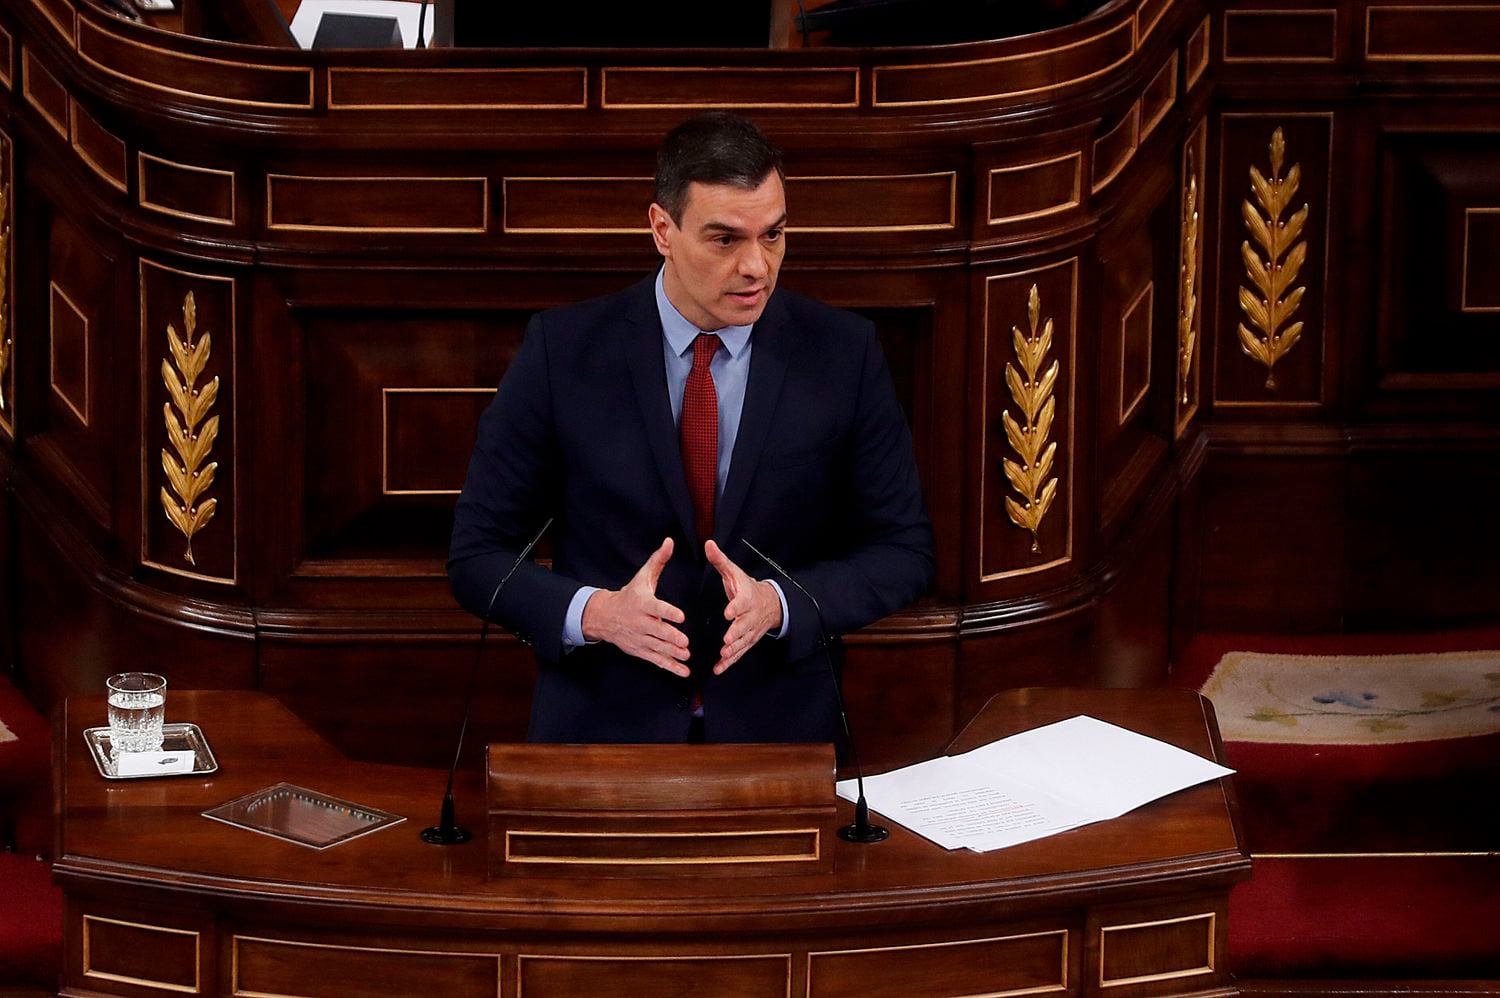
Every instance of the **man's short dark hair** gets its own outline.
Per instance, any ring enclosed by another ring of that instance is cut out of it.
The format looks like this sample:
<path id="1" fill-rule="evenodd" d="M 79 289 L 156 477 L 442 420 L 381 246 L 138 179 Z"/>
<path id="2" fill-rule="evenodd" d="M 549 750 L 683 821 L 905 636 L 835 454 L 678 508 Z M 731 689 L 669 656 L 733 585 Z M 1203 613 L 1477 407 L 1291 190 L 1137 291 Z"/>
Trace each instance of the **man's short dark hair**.
<path id="1" fill-rule="evenodd" d="M 690 183 L 723 184 L 753 191 L 774 171 L 784 179 L 781 153 L 749 119 L 729 112 L 709 112 L 689 119 L 676 126 L 664 138 L 658 152 L 654 199 L 680 227 Z"/>

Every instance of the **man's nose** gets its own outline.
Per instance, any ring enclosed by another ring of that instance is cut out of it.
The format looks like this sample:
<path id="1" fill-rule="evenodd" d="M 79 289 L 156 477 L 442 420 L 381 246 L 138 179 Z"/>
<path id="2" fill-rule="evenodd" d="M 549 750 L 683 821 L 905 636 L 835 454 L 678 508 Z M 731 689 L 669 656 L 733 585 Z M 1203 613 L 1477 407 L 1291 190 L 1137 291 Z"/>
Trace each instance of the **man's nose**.
<path id="1" fill-rule="evenodd" d="M 769 264 L 768 253 L 757 241 L 749 240 L 746 244 L 745 248 L 739 255 L 739 271 L 741 275 L 758 279 L 767 275 L 769 271 Z"/>

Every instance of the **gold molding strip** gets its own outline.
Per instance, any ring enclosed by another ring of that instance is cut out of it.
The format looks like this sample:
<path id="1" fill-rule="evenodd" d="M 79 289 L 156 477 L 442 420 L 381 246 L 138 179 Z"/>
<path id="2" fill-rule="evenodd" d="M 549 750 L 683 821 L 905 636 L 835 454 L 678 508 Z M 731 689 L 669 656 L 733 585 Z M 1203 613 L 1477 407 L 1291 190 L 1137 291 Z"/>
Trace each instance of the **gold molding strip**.
<path id="1" fill-rule="evenodd" d="M 792 991 L 793 957 L 791 953 L 767 953 L 683 954 L 678 953 L 602 955 L 582 954 L 538 954 L 518 953 L 516 959 L 516 998 L 524 998 L 524 965 L 526 961 L 581 962 L 661 962 L 665 963 L 757 961 L 772 960 L 784 962 L 786 975 L 785 980 L 785 995 L 790 998 Z"/>
<path id="2" fill-rule="evenodd" d="M 1118 425 L 1122 427 L 1132 418 L 1149 393 L 1152 370 L 1151 360 L 1152 348 L 1151 323 L 1154 298 L 1154 281 L 1148 280 L 1126 308 L 1121 316 L 1120 390 L 1120 408 Z M 1125 401 L 1125 383 L 1126 341 L 1130 319 L 1144 299 L 1147 312 L 1147 331 L 1145 348 L 1146 366 L 1146 377 L 1136 397 L 1127 405 Z"/>
<path id="3" fill-rule="evenodd" d="M 1309 63 L 1331 63 L 1337 60 L 1337 8 L 1322 8 L 1318 9 L 1251 9 L 1225 10 L 1221 24 L 1221 60 L 1227 64 L 1245 63 L 1266 64 Z M 1230 55 L 1231 31 L 1231 22 L 1235 17 L 1244 20 L 1256 17 L 1305 17 L 1326 18 L 1330 21 L 1328 38 L 1330 51 L 1328 55 L 1298 56 L 1262 56 L 1258 55 L 1234 56 Z"/>
<path id="4" fill-rule="evenodd" d="M 601 107 L 622 110 L 699 109 L 705 110 L 739 108 L 768 109 L 855 108 L 859 106 L 861 71 L 859 67 L 607 67 L 601 68 Z M 847 100 L 799 101 L 773 100 L 731 101 L 719 100 L 686 101 L 682 100 L 641 101 L 612 101 L 609 96 L 611 74 L 618 78 L 634 75 L 644 77 L 661 74 L 681 74 L 685 73 L 755 77 L 766 73 L 771 86 L 790 77 L 819 74 L 827 76 L 847 76 L 847 85 L 850 96 Z"/>
<path id="5" fill-rule="evenodd" d="M 1190 416 L 1189 406 L 1195 401 L 1189 393 L 1189 383 L 1196 357 L 1201 318 L 1197 289 L 1197 281 L 1201 252 L 1199 196 L 1199 157 L 1195 155 L 1196 137 L 1205 126 L 1201 121 L 1185 144 L 1183 156 L 1184 180 L 1180 226 L 1177 344 L 1177 403 L 1180 423 Z"/>
<path id="6" fill-rule="evenodd" d="M 1140 0 L 1134 14 L 1134 19 L 1136 24 L 1135 41 L 1135 46 L 1138 50 L 1144 42 L 1161 22 L 1172 6 L 1172 0 Z M 1155 2 L 1156 8 L 1148 23 L 1142 26 L 1142 14 L 1148 4 Z"/>
<path id="7" fill-rule="evenodd" d="M 405 70 L 396 68 L 328 67 L 328 106 L 330 110 L 399 110 L 422 111 L 445 110 L 562 110 L 587 109 L 588 71 L 586 67 L 506 68 L 425 68 L 418 70 Z M 398 101 L 340 101 L 337 97 L 337 84 L 340 77 L 351 81 L 360 76 L 410 77 L 418 81 L 441 78 L 442 74 L 471 76 L 477 78 L 471 92 L 489 92 L 494 83 L 482 83 L 477 80 L 501 81 L 546 75 L 555 76 L 578 74 L 578 96 L 576 101 L 534 102 L 481 101 L 477 102 L 436 102 L 420 100 Z"/>
<path id="8" fill-rule="evenodd" d="M 1500 858 L 1500 851 L 1490 850 L 1488 851 L 1436 851 L 1414 852 L 1388 851 L 1355 852 L 1298 853 L 1256 852 L 1251 854 L 1251 859 L 1299 860 L 1391 858 L 1401 859 L 1422 858 Z"/>
<path id="9" fill-rule="evenodd" d="M 49 281 L 49 388 L 78 418 L 84 427 L 89 426 L 90 381 L 89 361 L 90 325 L 88 317 L 55 281 Z M 57 383 L 55 374 L 56 368 L 56 301 L 59 297 L 83 324 L 83 390 L 84 396 L 81 408 Z"/>
<path id="10" fill-rule="evenodd" d="M 237 998 L 297 998 L 297 996 L 271 992 L 249 991 L 242 989 L 240 982 L 240 942 L 257 943 L 275 946 L 353 953 L 376 953 L 402 955 L 493 959 L 496 963 L 496 981 L 500 980 L 502 954 L 470 951 L 432 950 L 344 945 L 241 935 L 236 933 L 231 938 L 231 994 Z"/>
<path id="11" fill-rule="evenodd" d="M 1489 313 L 1500 312 L 1500 304 L 1489 306 L 1469 306 L 1468 301 L 1468 283 L 1470 252 L 1470 228 L 1472 215 L 1500 215 L 1500 207 L 1464 207 L 1464 232 L 1461 267 L 1461 284 L 1460 311 L 1464 313 Z"/>
<path id="12" fill-rule="evenodd" d="M 1307 287 L 1291 288 L 1307 258 L 1308 243 L 1300 240 L 1310 209 L 1306 203 L 1283 223 L 1282 215 L 1300 187 L 1300 165 L 1293 164 L 1283 179 L 1281 175 L 1285 153 L 1284 129 L 1277 127 L 1273 133 L 1269 148 L 1272 175 L 1267 180 L 1253 163 L 1249 169 L 1255 204 L 1248 198 L 1242 204 L 1242 216 L 1251 235 L 1268 259 L 1262 260 L 1247 240 L 1242 243 L 1241 252 L 1247 275 L 1260 297 L 1243 285 L 1239 289 L 1239 306 L 1260 334 L 1238 324 L 1239 343 L 1245 355 L 1267 367 L 1266 390 L 1275 391 L 1274 366 L 1298 341 L 1305 324 L 1300 320 L 1282 329 L 1285 322 L 1297 311 Z"/>
<path id="13" fill-rule="evenodd" d="M 1191 91 L 1207 69 L 1210 59 L 1210 35 L 1211 15 L 1205 15 L 1202 21 L 1189 38 L 1185 46 L 1186 60 L 1186 74 L 1185 89 Z"/>
<path id="14" fill-rule="evenodd" d="M 1032 534 L 1032 553 L 1039 552 L 1038 529 L 1056 497 L 1057 478 L 1048 478 L 1053 466 L 1058 444 L 1049 441 L 1056 405 L 1053 393 L 1060 370 L 1060 362 L 1054 359 L 1044 374 L 1041 370 L 1053 343 L 1054 325 L 1050 317 L 1040 326 L 1040 298 L 1037 284 L 1032 284 L 1026 309 L 1031 333 L 1023 335 L 1017 326 L 1012 327 L 1013 346 L 1025 378 L 1007 361 L 1004 379 L 1025 421 L 1024 426 L 1017 423 L 1007 407 L 1002 413 L 1002 421 L 1008 441 L 1021 460 L 1017 462 L 1007 457 L 1001 461 L 1005 475 L 1024 501 L 1024 506 L 1009 495 L 1005 496 L 1005 507 L 1012 523 Z"/>
<path id="15" fill-rule="evenodd" d="M 57 31 L 69 48 L 74 48 L 77 17 L 76 11 L 64 0 L 32 0 L 32 4 Z M 59 5 L 63 7 L 61 11 L 53 9 Z"/>
<path id="16" fill-rule="evenodd" d="M 1100 927 L 1098 951 L 1099 957 L 1098 985 L 1101 989 L 1115 987 L 1172 980 L 1212 973 L 1216 971 L 1216 949 L 1215 944 L 1217 917 L 1216 912 L 1206 912 L 1201 914 L 1136 923 Z M 1106 978 L 1104 974 L 1106 946 L 1109 933 L 1191 922 L 1200 920 L 1207 920 L 1207 963 L 1200 967 L 1125 978 Z"/>
<path id="17" fill-rule="evenodd" d="M 381 495 L 459 495 L 462 488 L 446 489 L 392 489 L 389 484 L 389 396 L 393 394 L 471 394 L 493 397 L 496 389 L 483 387 L 381 387 Z"/>
<path id="18" fill-rule="evenodd" d="M 30 49 L 23 42 L 22 51 L 22 95 L 65 141 L 69 141 L 68 107 L 71 99 L 66 89 L 33 55 Z M 63 105 L 60 109 L 50 108 L 45 105 L 33 85 L 33 79 L 55 88 L 54 97 L 60 97 Z"/>
<path id="19" fill-rule="evenodd" d="M 3 55 L 0 55 L 0 83 L 8 90 L 13 89 L 14 59 L 14 40 L 10 32 L 0 25 L 0 39 L 3 39 Z"/>
<path id="20" fill-rule="evenodd" d="M 231 465 L 230 492 L 234 501 L 232 514 L 236 522 L 231 525 L 231 570 L 228 576 L 210 575 L 155 561 L 150 556 L 150 523 L 155 521 L 143 511 L 150 509 L 149 490 L 152 479 L 148 467 L 148 447 L 140 448 L 141 509 L 144 513 L 140 518 L 140 562 L 142 566 L 203 582 L 232 586 L 238 584 L 238 469 Z M 140 384 L 148 385 L 150 357 L 154 354 L 153 333 L 147 322 L 148 295 L 146 281 L 147 268 L 200 281 L 226 283 L 229 287 L 230 302 L 228 312 L 229 342 L 224 354 L 232 359 L 235 355 L 236 323 L 236 280 L 231 277 L 186 271 L 141 257 L 138 264 L 138 285 L 140 348 Z M 232 376 L 229 381 L 229 409 L 231 417 L 231 460 L 237 458 L 238 422 L 235 416 L 235 384 Z M 141 439 L 147 439 L 147 426 L 150 413 L 147 393 L 141 392 L 140 427 Z"/>
<path id="21" fill-rule="evenodd" d="M 980 413 L 988 414 L 990 325 L 990 284 L 995 281 L 1025 277 L 1062 267 L 1069 267 L 1070 308 L 1068 357 L 1074 354 L 1078 308 L 1078 257 L 1074 256 L 1061 261 L 1017 272 L 986 276 L 983 316 L 983 344 L 981 362 L 981 386 Z M 985 547 L 986 515 L 979 516 L 980 583 L 988 583 L 1041 572 L 1067 564 L 1072 560 L 1073 522 L 1073 504 L 1070 498 L 1065 504 L 1068 519 L 1065 534 L 1066 540 L 1064 552 L 1058 557 L 1039 564 L 992 572 L 985 572 L 983 562 Z M 1071 377 L 1068 381 L 1069 402 L 1067 414 L 1068 442 L 1070 450 L 1074 437 L 1073 403 L 1076 396 L 1076 384 Z M 980 467 L 988 470 L 988 432 L 981 431 L 979 435 L 981 452 Z M 980 510 L 988 511 L 986 492 L 988 474 L 980 474 Z M 1068 479 L 1064 491 L 1070 494 L 1073 477 L 1073 461 L 1068 459 Z"/>
<path id="22" fill-rule="evenodd" d="M 1128 62 L 1134 54 L 1134 15 L 1093 36 L 1049 49 L 1029 51 L 989 58 L 950 62 L 873 67 L 872 72 L 872 107 L 930 106 L 981 102 L 1061 90 L 1101 76 Z M 997 66 L 1022 60 L 1046 61 L 1057 53 L 1099 42 L 1123 31 L 1131 37 L 1123 55 L 1108 64 L 1076 77 L 1041 86 L 957 97 L 882 100 L 878 94 L 882 73 L 891 78 L 900 73 L 912 73 L 928 70 L 948 71 L 975 66 Z"/>
<path id="23" fill-rule="evenodd" d="M 69 103 L 70 121 L 69 135 L 70 145 L 79 158 L 107 183 L 123 194 L 128 190 L 128 155 L 125 142 L 105 129 L 78 101 L 70 96 Z M 99 161 L 80 140 L 79 120 L 81 116 L 87 129 L 92 129 L 98 138 L 113 142 L 118 145 L 119 165 L 118 173 L 112 172 L 107 165 Z"/>
<path id="24" fill-rule="evenodd" d="M 1073 151 L 1047 160 L 996 167 L 989 170 L 986 191 L 986 222 L 991 225 L 1005 224 L 1031 219 L 1069 210 L 1078 207 L 1081 202 L 1083 152 Z M 994 213 L 993 195 L 996 174 L 1015 173 L 1039 169 L 1068 160 L 1073 160 L 1073 191 L 1069 200 L 1031 211 L 997 217 Z"/>
<path id="25" fill-rule="evenodd" d="M 1093 168 L 1097 171 L 1100 147 L 1116 139 L 1123 128 L 1128 130 L 1128 143 L 1117 162 L 1112 164 L 1105 175 L 1092 181 L 1091 186 L 1091 193 L 1097 193 L 1112 181 L 1128 166 L 1139 146 L 1141 102 L 1137 100 L 1116 126 L 1093 142 Z"/>
<path id="26" fill-rule="evenodd" d="M 322 176 L 266 174 L 266 224 L 268 229 L 282 231 L 306 231 L 360 233 L 441 234 L 482 234 L 486 232 L 490 211 L 490 190 L 488 177 L 458 176 L 446 177 L 404 176 Z M 336 183 L 349 184 L 398 182 L 419 184 L 426 183 L 452 185 L 477 184 L 480 195 L 480 216 L 477 222 L 464 225 L 435 226 L 431 225 L 403 225 L 375 226 L 351 224 L 276 222 L 275 195 L 276 181 L 290 181 L 300 183 Z"/>
<path id="27" fill-rule="evenodd" d="M 1373 52 L 1370 43 L 1374 16 L 1378 14 L 1391 16 L 1412 15 L 1430 19 L 1435 15 L 1451 15 L 1500 14 L 1500 6 L 1492 5 L 1459 6 L 1455 5 L 1432 5 L 1372 4 L 1366 8 L 1363 55 L 1365 60 L 1375 62 L 1406 61 L 1441 62 L 1485 62 L 1500 61 L 1500 43 L 1494 42 L 1494 32 L 1486 25 L 1475 25 L 1476 30 L 1454 32 L 1449 36 L 1490 41 L 1489 51 L 1476 51 L 1472 53 L 1397 51 Z"/>
<path id="28" fill-rule="evenodd" d="M 82 969 L 83 977 L 159 989 L 179 993 L 197 994 L 201 992 L 202 956 L 202 941 L 200 932 L 84 914 L 82 918 Z M 187 936 L 192 936 L 194 944 L 194 985 L 190 987 L 176 983 L 117 974 L 93 969 L 91 961 L 92 939 L 92 923 L 117 925 L 140 930 Z"/>
<path id="29" fill-rule="evenodd" d="M 137 174 L 138 180 L 137 201 L 141 207 L 169 216 L 214 224 L 235 225 L 237 209 L 236 175 L 234 171 L 211 168 L 176 162 L 138 150 L 137 159 Z M 151 200 L 148 186 L 146 165 L 148 161 L 179 170 L 228 177 L 230 212 L 228 217 L 195 213 L 169 207 Z"/>
<path id="30" fill-rule="evenodd" d="M 109 32 L 88 18 L 79 21 L 77 51 L 83 59 L 98 69 L 121 80 L 161 92 L 225 105 L 294 110 L 311 110 L 314 106 L 314 69 L 310 66 L 282 66 L 270 64 L 257 64 L 198 55 L 150 45 Z M 305 82 L 306 97 L 302 100 L 271 100 L 230 97 L 202 90 L 189 90 L 135 76 L 107 64 L 88 51 L 85 39 L 102 37 L 108 41 L 150 53 L 158 63 L 176 61 L 242 70 L 280 76 L 291 82 Z"/>
<path id="31" fill-rule="evenodd" d="M 666 865 L 688 865 L 697 866 L 759 864 L 791 862 L 816 862 L 821 856 L 822 846 L 820 828 L 761 829 L 738 832 L 578 832 L 522 829 L 505 829 L 504 860 L 509 863 L 537 865 L 661 866 Z M 812 851 L 800 853 L 687 856 L 677 857 L 624 857 L 618 858 L 566 856 L 517 856 L 512 849 L 512 839 L 522 837 L 566 839 L 578 838 L 658 839 L 793 836 L 812 835 Z"/>
<path id="32" fill-rule="evenodd" d="M 1059 984 L 987 993 L 981 996 L 964 996 L 964 998 L 1018 998 L 1025 995 L 1045 994 L 1068 990 L 1069 948 L 1070 933 L 1066 928 L 996 937 L 969 939 L 828 951 L 810 951 L 807 955 L 807 973 L 806 994 L 813 995 L 813 965 L 817 957 L 836 957 L 850 955 L 918 950 L 942 949 L 952 947 L 1006 942 L 1060 935 L 1060 953 Z"/>
<path id="33" fill-rule="evenodd" d="M 1143 120 L 1140 129 L 1138 144 L 1144 144 L 1149 136 L 1166 116 L 1176 102 L 1179 58 L 1178 52 L 1174 50 L 1148 86 L 1140 100 Z M 1157 95 L 1158 105 L 1147 113 L 1146 102 L 1160 86 L 1166 91 L 1164 95 Z"/>
<path id="34" fill-rule="evenodd" d="M 185 562 L 196 565 L 192 550 L 192 538 L 211 522 L 219 502 L 212 496 L 199 503 L 213 484 L 218 462 L 204 463 L 212 452 L 220 421 L 217 414 L 210 415 L 218 396 L 220 380 L 217 375 L 200 388 L 197 380 L 206 367 L 212 351 L 211 335 L 206 332 L 194 342 L 197 321 L 195 296 L 191 290 L 185 296 L 182 308 L 184 332 L 180 337 L 172 323 L 167 325 L 169 355 L 162 360 L 161 375 L 171 399 L 162 406 L 170 451 L 165 446 L 161 451 L 161 464 L 168 483 L 160 488 L 160 501 L 168 521 L 186 537 Z"/>

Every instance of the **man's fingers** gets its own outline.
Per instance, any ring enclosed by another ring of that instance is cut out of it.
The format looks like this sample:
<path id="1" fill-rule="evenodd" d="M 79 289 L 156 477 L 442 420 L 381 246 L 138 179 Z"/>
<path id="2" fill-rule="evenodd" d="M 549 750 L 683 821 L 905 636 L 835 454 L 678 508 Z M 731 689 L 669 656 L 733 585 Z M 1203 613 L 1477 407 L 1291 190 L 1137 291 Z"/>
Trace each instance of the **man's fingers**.
<path id="1" fill-rule="evenodd" d="M 710 540 L 705 543 L 705 553 L 709 562 L 718 572 L 724 581 L 727 592 L 733 592 L 731 584 L 737 588 L 738 576 L 742 574 L 736 565 L 728 558 L 714 541 Z"/>
<path id="2" fill-rule="evenodd" d="M 681 678 L 689 678 L 691 673 L 688 666 L 664 656 L 651 653 L 647 653 L 641 657 L 652 664 Z"/>
<path id="3" fill-rule="evenodd" d="M 649 612 L 662 619 L 675 624 L 684 623 L 686 619 L 684 612 L 672 604 L 657 599 L 649 608 Z"/>
<path id="4" fill-rule="evenodd" d="M 654 592 L 662 572 L 673 552 L 674 543 L 671 537 L 667 537 L 648 559 L 636 575 L 636 579 L 642 581 Z"/>

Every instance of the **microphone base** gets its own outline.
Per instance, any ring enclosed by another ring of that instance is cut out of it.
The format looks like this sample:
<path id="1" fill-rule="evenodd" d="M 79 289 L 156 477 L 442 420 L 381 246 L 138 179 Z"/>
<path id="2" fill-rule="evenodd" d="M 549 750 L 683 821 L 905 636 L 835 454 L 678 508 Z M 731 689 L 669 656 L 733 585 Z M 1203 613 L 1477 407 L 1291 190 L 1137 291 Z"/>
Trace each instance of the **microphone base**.
<path id="1" fill-rule="evenodd" d="M 420 832 L 420 838 L 428 844 L 445 846 L 465 844 L 473 838 L 470 831 L 460 826 L 446 827 L 439 825 L 426 828 Z"/>
<path id="2" fill-rule="evenodd" d="M 872 844 L 884 841 L 890 836 L 887 828 L 877 825 L 868 825 L 861 827 L 857 822 L 840 828 L 837 833 L 840 838 L 846 841 L 858 844 Z"/>

